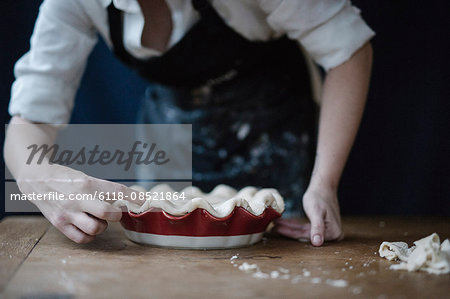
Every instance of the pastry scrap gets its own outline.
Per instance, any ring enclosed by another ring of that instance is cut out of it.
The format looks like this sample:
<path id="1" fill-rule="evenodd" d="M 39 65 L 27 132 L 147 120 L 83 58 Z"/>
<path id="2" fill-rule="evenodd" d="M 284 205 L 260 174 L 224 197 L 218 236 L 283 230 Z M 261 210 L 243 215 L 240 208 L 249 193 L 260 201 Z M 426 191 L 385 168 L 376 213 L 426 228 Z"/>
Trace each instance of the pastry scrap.
<path id="1" fill-rule="evenodd" d="M 401 242 L 383 242 L 379 249 L 379 253 L 380 257 L 384 257 L 389 260 L 400 260 L 399 264 L 390 265 L 390 269 L 396 270 L 419 271 L 424 271 L 433 274 L 446 274 L 450 273 L 450 242 L 447 238 L 441 245 L 439 236 L 435 233 L 434 233 L 429 236 L 414 242 L 415 245 L 408 249 L 408 244 Z"/>

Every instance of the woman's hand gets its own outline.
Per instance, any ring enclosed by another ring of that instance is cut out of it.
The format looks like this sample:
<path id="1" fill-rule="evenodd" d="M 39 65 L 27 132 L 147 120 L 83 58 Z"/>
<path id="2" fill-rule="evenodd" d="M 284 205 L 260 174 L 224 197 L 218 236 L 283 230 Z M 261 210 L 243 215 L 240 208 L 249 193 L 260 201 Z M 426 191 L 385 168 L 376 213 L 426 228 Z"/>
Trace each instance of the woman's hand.
<path id="1" fill-rule="evenodd" d="M 311 223 L 310 234 L 310 238 L 311 242 L 314 246 L 318 246 L 322 245 L 324 241 L 340 240 L 343 236 L 339 206 L 336 192 L 330 189 L 324 188 L 312 188 L 310 187 L 305 194 L 303 198 L 303 204 L 304 210 Z"/>
<path id="2" fill-rule="evenodd" d="M 85 243 L 93 240 L 95 236 L 103 232 L 107 227 L 107 221 L 119 221 L 122 214 L 121 209 L 113 206 L 108 202 L 100 200 L 98 195 L 96 199 L 88 200 L 70 200 L 68 196 L 83 195 L 90 197 L 101 192 L 122 192 L 125 198 L 134 198 L 129 195 L 135 191 L 120 184 L 91 177 L 83 173 L 61 165 L 49 163 L 48 157 L 45 158 L 42 164 L 26 163 L 30 153 L 27 149 L 30 144 L 53 144 L 58 131 L 59 126 L 48 124 L 36 124 L 14 115 L 6 132 L 4 151 L 5 162 L 16 181 L 21 192 L 28 195 L 35 193 L 42 196 L 54 192 L 64 195 L 65 200 L 36 200 L 32 201 L 52 224 L 70 239 L 78 243 Z"/>
<path id="3" fill-rule="evenodd" d="M 46 218 L 59 230 L 70 239 L 78 243 L 86 243 L 94 240 L 96 235 L 100 234 L 107 229 L 108 221 L 118 222 L 121 218 L 122 210 L 105 201 L 98 199 L 100 192 L 121 192 L 125 195 L 129 196 L 133 191 L 125 186 L 120 184 L 91 177 L 83 173 L 64 166 L 54 164 L 50 165 L 36 167 L 28 172 L 26 177 L 17 178 L 18 186 L 22 193 L 27 194 L 50 194 L 50 192 L 56 192 L 64 195 L 64 200 L 32 200 L 32 203 L 36 205 Z M 75 195 L 84 196 L 84 200 L 76 200 L 72 199 Z M 93 194 L 97 194 L 97 198 L 93 198 Z"/>
<path id="4" fill-rule="evenodd" d="M 286 236 L 303 241 L 310 240 L 314 246 L 320 246 L 326 241 L 340 240 L 343 236 L 338 202 L 336 193 L 330 188 L 323 188 L 310 186 L 304 195 L 303 200 L 303 208 L 311 223 L 301 223 L 296 219 L 280 219 L 275 222 L 274 231 Z"/>
<path id="5" fill-rule="evenodd" d="M 309 238 L 314 246 L 320 246 L 325 241 L 343 238 L 337 195 L 337 190 L 341 175 L 358 129 L 364 109 L 369 84 L 372 61 L 372 46 L 368 43 L 362 47 L 346 62 L 332 69 L 327 73 L 322 94 L 322 103 L 320 115 L 318 141 L 313 173 L 310 184 L 303 198 L 303 208 L 310 221 L 310 224 L 301 224 L 294 220 L 278 220 L 275 230 L 284 235 L 298 239 L 304 239 Z"/>

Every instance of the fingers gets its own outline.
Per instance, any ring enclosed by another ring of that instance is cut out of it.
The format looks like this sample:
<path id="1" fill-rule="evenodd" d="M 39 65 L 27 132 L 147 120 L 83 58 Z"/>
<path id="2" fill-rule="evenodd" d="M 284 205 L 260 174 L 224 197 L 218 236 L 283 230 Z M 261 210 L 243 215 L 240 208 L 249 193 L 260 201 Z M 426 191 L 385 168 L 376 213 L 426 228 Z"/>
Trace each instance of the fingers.
<path id="1" fill-rule="evenodd" d="M 286 219 L 282 218 L 279 218 L 274 221 L 275 224 L 280 225 L 287 226 L 293 228 L 300 228 L 304 227 L 306 223 L 300 223 L 299 219 L 293 218 Z"/>
<path id="2" fill-rule="evenodd" d="M 130 199 L 132 193 L 136 192 L 136 190 L 130 188 L 122 184 L 105 180 L 100 179 L 96 179 L 96 189 L 100 192 L 118 193 L 122 193 L 124 197 L 124 199 Z"/>
<path id="3" fill-rule="evenodd" d="M 74 216 L 74 217 L 72 221 L 73 225 L 75 226 L 81 231 L 90 236 L 95 236 L 105 231 L 108 225 L 106 221 L 96 218 L 85 213 L 79 213 Z"/>
<path id="4" fill-rule="evenodd" d="M 90 201 L 81 201 L 81 207 L 82 211 L 90 214 L 100 219 L 113 222 L 119 222 L 122 216 L 122 211 L 120 208 L 112 206 L 112 205 L 106 202 L 98 200 L 94 200 Z"/>
<path id="5" fill-rule="evenodd" d="M 96 236 L 104 231 L 107 227 L 107 221 L 120 221 L 122 214 L 122 209 L 111 205 L 106 201 L 99 200 L 99 192 L 104 192 L 106 196 L 114 192 L 119 193 L 122 198 L 130 197 L 132 190 L 123 185 L 91 177 L 79 171 L 73 170 L 67 167 L 60 166 L 52 165 L 52 175 L 48 177 L 43 176 L 42 181 L 35 185 L 30 187 L 33 192 L 39 193 L 54 192 L 64 194 L 67 200 L 55 201 L 45 201 L 33 202 L 41 211 L 48 220 L 60 231 L 72 240 L 78 243 L 84 243 L 92 241 Z M 85 197 L 86 194 L 91 196 L 95 194 L 97 198 Z M 83 195 L 79 197 L 70 197 L 73 195 Z"/>
<path id="6" fill-rule="evenodd" d="M 107 222 L 104 220 L 88 214 L 80 210 L 76 211 L 58 211 L 56 214 L 43 208 L 42 212 L 56 228 L 73 241 L 77 243 L 87 243 L 94 240 L 95 236 L 105 231 L 107 227 Z M 121 217 L 121 213 L 114 212 L 109 214 L 108 209 L 112 208 L 109 204 L 99 201 L 90 201 L 89 211 L 95 211 L 98 215 L 107 216 L 104 218 L 110 218 L 114 217 L 117 218 Z M 101 205 L 98 210 L 95 209 L 95 205 Z"/>
<path id="7" fill-rule="evenodd" d="M 77 243 L 87 243 L 95 239 L 95 235 L 102 233 L 107 227 L 107 222 L 88 215 L 82 212 L 75 213 L 71 213 L 63 212 L 50 218 L 50 222 L 60 231 L 70 239 Z"/>
<path id="8" fill-rule="evenodd" d="M 329 241 L 342 240 L 344 235 L 339 221 L 332 217 L 328 217 L 325 215 L 322 217 L 317 217 L 321 214 L 312 214 L 309 216 L 311 223 L 311 243 L 315 246 L 321 246 L 325 241 Z"/>
<path id="9" fill-rule="evenodd" d="M 296 219 L 282 219 L 284 218 L 273 221 L 275 225 L 272 231 L 288 237 L 296 239 L 300 241 L 305 241 L 313 243 L 311 236 L 314 236 L 311 232 L 311 224 L 307 223 L 301 223 Z M 324 234 L 323 241 L 338 241 L 343 239 L 344 235 L 341 229 L 339 224 L 337 222 L 329 221 L 325 219 L 324 222 Z M 321 246 L 319 245 L 312 244 L 316 246 Z M 324 243 L 322 241 L 321 245 Z"/>
<path id="10" fill-rule="evenodd" d="M 136 186 L 132 186 L 133 188 L 128 187 L 122 184 L 100 179 L 95 179 L 95 190 L 106 193 L 114 194 L 118 195 L 119 194 L 123 195 L 121 197 L 123 200 L 130 201 L 136 204 L 141 205 L 145 202 L 144 197 L 138 194 L 143 192 L 142 189 L 137 189 Z"/>
<path id="11" fill-rule="evenodd" d="M 333 240 L 338 241 L 339 241 L 343 240 L 345 236 L 344 231 L 341 230 L 341 232 L 339 236 L 335 239 Z"/>
<path id="12" fill-rule="evenodd" d="M 323 215 L 317 211 L 315 211 L 309 215 L 308 216 L 310 220 L 311 224 L 310 238 L 313 246 L 320 246 L 323 244 L 324 240 L 325 232 L 325 228 L 324 215 Z"/>
<path id="13" fill-rule="evenodd" d="M 81 244 L 90 242 L 94 240 L 96 236 L 92 236 L 87 234 L 83 232 L 72 224 L 67 224 L 62 227 L 57 227 L 60 231 L 70 239 L 75 242 Z"/>
<path id="14" fill-rule="evenodd" d="M 333 217 L 326 217 L 330 219 L 325 219 L 325 224 L 326 228 L 325 235 L 325 241 L 332 241 L 339 240 L 343 239 L 343 232 L 341 227 L 340 220 Z"/>
<path id="15" fill-rule="evenodd" d="M 310 229 L 311 227 L 309 223 L 305 224 L 295 223 L 296 222 L 291 222 L 288 220 L 284 221 L 282 220 L 278 220 L 275 224 L 274 229 L 273 227 L 272 231 L 278 233 L 287 237 L 292 238 L 299 240 L 308 240 L 310 235 Z"/>

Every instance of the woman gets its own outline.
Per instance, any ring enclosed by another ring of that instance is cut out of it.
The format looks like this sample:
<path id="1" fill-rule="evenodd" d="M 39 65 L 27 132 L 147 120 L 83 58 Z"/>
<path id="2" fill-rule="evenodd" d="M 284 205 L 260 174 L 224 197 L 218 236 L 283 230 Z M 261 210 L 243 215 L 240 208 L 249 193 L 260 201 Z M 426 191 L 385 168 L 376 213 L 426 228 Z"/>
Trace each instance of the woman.
<path id="1" fill-rule="evenodd" d="M 66 123 L 69 118 L 74 96 L 88 56 L 99 33 L 108 43 L 118 58 L 151 82 L 138 120 L 145 123 L 193 123 L 193 182 L 204 189 L 209 189 L 222 182 L 238 188 L 253 185 L 278 188 L 287 201 L 289 213 L 294 214 L 303 193 L 303 207 L 311 225 L 301 225 L 292 220 L 279 220 L 275 228 L 279 233 L 298 239 L 310 239 L 313 245 L 320 246 L 327 240 L 335 240 L 342 237 L 337 191 L 339 180 L 361 119 L 368 87 L 372 57 L 369 41 L 373 33 L 360 17 L 358 10 L 345 1 L 276 0 L 216 1 L 146 0 L 78 0 L 68 1 L 46 0 L 41 8 L 32 39 L 30 52 L 17 62 L 10 106 L 11 123 Z M 56 130 L 51 126 L 35 126 L 28 133 L 8 128 L 5 146 L 5 159 L 22 192 L 47 191 L 92 193 L 98 190 L 128 190 L 125 186 L 93 178 L 65 167 L 52 165 L 37 169 L 24 167 L 25 147 L 31 140 L 40 143 L 51 140 Z M 113 206 L 99 202 L 42 202 L 36 203 L 44 215 L 67 236 L 77 242 L 87 242 L 106 229 L 107 221 L 118 221 L 120 217 Z M 308 67 L 299 45 L 326 71 L 322 94 L 317 147 L 314 133 L 316 112 Z M 36 180 L 21 180 L 25 172 Z"/>

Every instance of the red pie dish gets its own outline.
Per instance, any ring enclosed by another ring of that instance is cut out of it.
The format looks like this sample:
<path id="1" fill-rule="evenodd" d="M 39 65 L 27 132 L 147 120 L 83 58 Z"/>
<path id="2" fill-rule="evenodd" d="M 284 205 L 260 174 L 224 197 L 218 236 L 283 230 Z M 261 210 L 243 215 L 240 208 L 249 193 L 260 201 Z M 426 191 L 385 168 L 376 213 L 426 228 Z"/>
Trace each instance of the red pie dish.
<path id="1" fill-rule="evenodd" d="M 215 199 L 209 200 L 216 202 L 212 205 L 208 205 L 204 209 L 196 206 L 205 206 L 202 198 L 198 193 L 192 201 L 196 203 L 202 201 L 200 205 L 190 203 L 186 213 L 179 215 L 172 215 L 160 207 L 172 208 L 166 203 L 150 203 L 149 207 L 143 212 L 133 212 L 130 208 L 122 214 L 121 223 L 128 238 L 133 241 L 139 243 L 165 247 L 195 249 L 212 249 L 231 248 L 247 246 L 257 243 L 261 240 L 266 229 L 270 222 L 280 217 L 285 207 L 281 197 L 275 189 L 263 189 L 259 191 L 255 188 L 251 190 L 250 194 L 244 190 L 238 191 L 227 189 L 227 195 L 232 197 L 219 202 Z M 218 196 L 222 190 L 216 191 L 217 187 L 210 194 L 202 194 L 206 200 L 212 196 Z M 211 214 L 227 214 L 223 217 L 218 217 Z M 219 208 L 225 204 L 225 208 Z M 265 193 L 264 190 L 271 190 Z M 155 207 L 150 205 L 160 206 Z"/>

